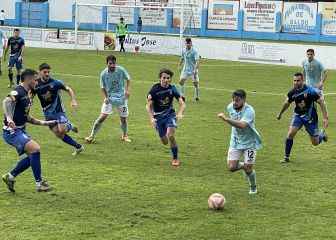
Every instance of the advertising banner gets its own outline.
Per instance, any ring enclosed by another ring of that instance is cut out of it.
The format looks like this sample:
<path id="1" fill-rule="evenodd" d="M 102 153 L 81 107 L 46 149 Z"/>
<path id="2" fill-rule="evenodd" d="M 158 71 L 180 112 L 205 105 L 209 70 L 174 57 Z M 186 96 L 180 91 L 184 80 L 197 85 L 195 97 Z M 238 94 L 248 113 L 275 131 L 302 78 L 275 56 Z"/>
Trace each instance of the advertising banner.
<path id="1" fill-rule="evenodd" d="M 296 33 L 314 33 L 316 23 L 317 7 L 317 3 L 297 3 L 285 2 L 283 12 L 283 19 L 282 24 L 283 32 Z"/>
<path id="2" fill-rule="evenodd" d="M 319 2 L 318 9 L 319 9 L 319 13 L 322 14 L 322 34 L 325 35 L 336 35 L 336 2 Z"/>
<path id="3" fill-rule="evenodd" d="M 116 24 L 120 22 L 120 18 L 123 17 L 126 24 L 133 24 L 134 22 L 134 8 L 129 8 L 124 6 L 131 5 L 136 5 L 135 0 L 134 1 L 126 0 L 112 0 L 112 5 L 118 5 L 121 7 L 109 7 L 107 8 L 107 12 L 108 22 Z"/>
<path id="4" fill-rule="evenodd" d="M 168 2 L 168 0 L 137 0 L 137 5 L 138 5 L 145 8 L 140 8 L 139 13 L 139 14 L 142 19 L 143 25 L 158 26 L 166 26 L 167 24 L 167 10 L 165 9 L 161 9 L 157 8 L 158 6 L 162 7 L 167 6 Z"/>
<path id="5" fill-rule="evenodd" d="M 184 26 L 187 28 L 199 28 L 201 27 L 201 23 L 202 9 L 203 0 L 190 0 L 189 3 L 190 3 L 190 7 L 186 7 L 184 11 Z M 180 26 L 181 20 L 180 18 L 181 14 L 181 10 L 179 9 L 174 9 L 173 12 L 173 26 L 177 28 L 181 27 Z"/>
<path id="6" fill-rule="evenodd" d="M 165 36 L 151 35 L 133 34 L 129 34 L 126 38 L 124 43 L 126 51 L 134 52 L 137 51 L 149 53 L 171 54 L 176 55 L 180 54 L 180 48 L 179 41 L 180 41 L 179 37 Z M 120 46 L 118 41 L 117 44 L 116 48 L 117 50 L 121 47 Z"/>
<path id="7" fill-rule="evenodd" d="M 208 7 L 208 29 L 216 29 L 233 30 L 237 30 L 238 28 L 238 19 L 239 5 L 239 1 L 214 0 L 209 0 Z"/>
<path id="8" fill-rule="evenodd" d="M 262 62 L 277 63 L 283 63 L 287 62 L 285 57 L 286 51 L 285 47 L 280 45 L 274 44 L 261 43 L 247 42 L 241 42 L 241 49 L 240 53 L 239 60 L 245 60 Z"/>
<path id="9" fill-rule="evenodd" d="M 240 7 L 244 12 L 244 31 L 267 32 L 277 32 L 276 25 L 276 14 L 282 11 L 282 1 L 271 1 L 259 0 L 261 1 L 255 0 L 242 0 Z"/>

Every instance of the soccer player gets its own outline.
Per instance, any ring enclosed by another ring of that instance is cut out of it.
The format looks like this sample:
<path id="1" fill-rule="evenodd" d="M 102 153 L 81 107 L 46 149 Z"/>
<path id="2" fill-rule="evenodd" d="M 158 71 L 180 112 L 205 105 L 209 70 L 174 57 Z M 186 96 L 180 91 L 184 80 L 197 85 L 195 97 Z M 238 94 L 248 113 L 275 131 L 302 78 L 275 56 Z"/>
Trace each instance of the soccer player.
<path id="1" fill-rule="evenodd" d="M 69 131 L 78 132 L 78 130 L 68 119 L 65 113 L 65 110 L 61 99 L 60 92 L 61 90 L 66 91 L 69 95 L 71 99 L 71 107 L 76 108 L 78 107 L 74 92 L 69 86 L 65 85 L 62 81 L 54 79 L 50 76 L 51 69 L 50 65 L 46 63 L 42 63 L 39 67 L 39 71 L 40 79 L 39 79 L 36 87 L 33 91 L 34 94 L 38 96 L 46 120 L 53 120 L 58 121 L 56 125 L 50 128 L 53 133 L 60 139 L 64 142 L 74 147 L 74 152 L 71 154 L 74 156 L 78 154 L 84 150 L 83 146 L 70 137 L 68 134 Z"/>
<path id="2" fill-rule="evenodd" d="M 128 32 L 127 24 L 125 22 L 124 24 L 124 19 L 122 16 L 120 19 L 120 23 L 117 24 L 116 29 L 116 30 L 120 45 L 120 52 L 125 52 L 124 44 L 126 36 Z"/>
<path id="3" fill-rule="evenodd" d="M 3 53 L 5 46 L 6 42 L 6 38 L 3 32 L 0 29 L 0 77 L 2 74 L 2 61 Z"/>
<path id="4" fill-rule="evenodd" d="M 100 129 L 103 123 L 107 118 L 107 117 L 113 113 L 113 107 L 117 108 L 120 118 L 121 127 L 122 133 L 121 140 L 125 142 L 131 142 L 131 140 L 128 136 L 128 117 L 129 113 L 128 108 L 128 100 L 130 96 L 130 87 L 131 79 L 126 69 L 117 64 L 116 56 L 110 55 L 106 59 L 107 67 L 101 72 L 100 79 L 100 85 L 102 93 L 104 98 L 101 110 L 100 116 L 95 120 L 90 136 L 86 137 L 85 139 L 88 144 L 95 142 L 95 137 L 97 133 Z"/>
<path id="5" fill-rule="evenodd" d="M 199 57 L 198 53 L 193 47 L 191 38 L 186 38 L 185 42 L 186 48 L 183 52 L 181 58 L 180 57 L 179 67 L 181 68 L 182 64 L 184 65 L 183 66 L 180 77 L 180 82 L 179 82 L 182 95 L 184 96 L 185 94 L 185 81 L 190 78 L 192 79 L 194 87 L 194 99 L 195 101 L 199 101 L 199 78 L 198 74 L 199 64 Z"/>
<path id="6" fill-rule="evenodd" d="M 252 106 L 246 103 L 246 92 L 240 89 L 233 92 L 232 97 L 232 102 L 227 107 L 228 117 L 223 113 L 219 113 L 218 116 L 222 120 L 232 126 L 230 145 L 229 149 L 227 162 L 228 168 L 231 172 L 234 172 L 242 169 L 246 174 L 250 187 L 249 194 L 257 194 L 256 173 L 253 167 L 255 163 L 257 150 L 261 148 L 261 138 L 255 127 L 255 112 Z M 239 161 L 243 155 L 244 162 Z"/>
<path id="7" fill-rule="evenodd" d="M 173 158 L 171 164 L 176 167 L 182 164 L 178 158 L 178 148 L 175 137 L 175 133 L 177 126 L 177 120 L 181 120 L 183 116 L 185 105 L 183 98 L 178 91 L 175 86 L 171 84 L 173 73 L 170 69 L 160 69 L 159 75 L 160 83 L 154 84 L 148 94 L 147 99 L 147 103 L 146 108 L 149 115 L 151 124 L 157 130 L 162 143 L 166 146 L 169 142 Z M 179 103 L 179 110 L 176 115 L 173 105 L 173 101 L 175 97 Z"/>
<path id="8" fill-rule="evenodd" d="M 302 65 L 303 69 L 304 78 L 307 85 L 313 87 L 323 90 L 327 75 L 327 72 L 322 64 L 317 60 L 313 57 L 315 56 L 314 49 L 308 49 L 306 53 L 307 55 L 307 59 L 303 61 Z"/>
<path id="9" fill-rule="evenodd" d="M 15 192 L 14 186 L 16 177 L 30 167 L 33 168 L 32 169 L 36 184 L 36 188 L 38 192 L 44 192 L 51 189 L 47 182 L 42 179 L 41 173 L 40 152 L 40 145 L 32 139 L 25 131 L 26 123 L 28 122 L 35 125 L 52 126 L 56 124 L 55 121 L 44 121 L 33 118 L 29 114 L 31 103 L 30 95 L 31 91 L 36 85 L 37 73 L 33 70 L 27 69 L 22 72 L 21 84 L 16 87 L 3 101 L 4 120 L 3 137 L 6 143 L 16 148 L 19 157 L 19 161 L 13 169 L 1 177 L 11 192 Z"/>
<path id="10" fill-rule="evenodd" d="M 13 85 L 13 73 L 12 69 L 15 65 L 17 71 L 16 80 L 16 84 L 18 85 L 20 81 L 20 77 L 21 71 L 23 67 L 22 63 L 23 59 L 23 52 L 25 44 L 24 38 L 20 37 L 20 30 L 18 29 L 14 29 L 14 35 L 8 39 L 7 44 L 7 46 L 5 50 L 4 59 L 6 58 L 7 53 L 10 47 L 10 53 L 8 65 L 8 75 L 10 83 L 8 86 L 10 89 Z"/>
<path id="11" fill-rule="evenodd" d="M 293 140 L 297 132 L 304 126 L 308 134 L 310 135 L 311 141 L 314 146 L 318 145 L 324 141 L 326 142 L 328 139 L 324 129 L 319 133 L 318 122 L 318 116 L 317 111 L 315 106 L 315 102 L 319 103 L 323 116 L 323 127 L 325 130 L 328 126 L 328 115 L 325 103 L 322 96 L 318 89 L 308 86 L 304 82 L 303 73 L 295 73 L 293 78 L 293 82 L 294 88 L 288 92 L 287 97 L 280 112 L 277 117 L 278 120 L 280 120 L 284 112 L 288 109 L 292 102 L 295 102 L 295 106 L 294 113 L 291 124 L 288 131 L 287 138 L 285 144 L 285 155 L 284 159 L 279 162 L 284 163 L 288 163 L 290 160 L 290 155 L 293 143 Z"/>

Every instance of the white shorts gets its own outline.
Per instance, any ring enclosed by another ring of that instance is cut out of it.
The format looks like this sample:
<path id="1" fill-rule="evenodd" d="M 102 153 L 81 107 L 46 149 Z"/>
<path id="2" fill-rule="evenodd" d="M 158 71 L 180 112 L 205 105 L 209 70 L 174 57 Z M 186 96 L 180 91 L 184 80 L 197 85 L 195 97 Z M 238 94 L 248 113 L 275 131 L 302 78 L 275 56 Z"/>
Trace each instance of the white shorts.
<path id="1" fill-rule="evenodd" d="M 197 71 L 196 74 L 190 74 L 183 72 L 182 71 L 180 78 L 181 81 L 182 79 L 185 80 L 191 79 L 193 82 L 199 82 L 199 76 Z"/>
<path id="2" fill-rule="evenodd" d="M 119 116 L 122 117 L 128 117 L 128 115 L 129 115 L 127 102 L 124 103 L 126 104 L 121 105 L 117 105 L 117 106 L 110 103 L 107 104 L 105 103 L 104 102 L 101 108 L 101 113 L 111 115 L 113 112 L 113 106 L 116 106 L 117 110 L 118 108 Z"/>
<path id="3" fill-rule="evenodd" d="M 256 153 L 257 153 L 256 149 L 243 149 L 245 150 L 239 149 L 234 149 L 230 148 L 228 152 L 228 156 L 227 161 L 231 160 L 234 161 L 239 161 L 242 156 L 244 157 L 244 163 L 247 164 L 255 164 L 256 158 Z"/>
<path id="4" fill-rule="evenodd" d="M 4 57 L 3 56 L 3 48 L 0 48 L 0 58 Z"/>

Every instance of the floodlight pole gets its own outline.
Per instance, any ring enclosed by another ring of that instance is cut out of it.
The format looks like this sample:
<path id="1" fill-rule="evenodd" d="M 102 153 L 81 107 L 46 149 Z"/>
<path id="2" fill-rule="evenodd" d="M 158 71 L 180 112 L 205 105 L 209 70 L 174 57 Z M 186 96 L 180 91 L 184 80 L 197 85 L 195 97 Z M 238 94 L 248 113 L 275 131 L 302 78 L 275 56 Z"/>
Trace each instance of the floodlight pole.
<path id="1" fill-rule="evenodd" d="M 78 33 L 78 24 L 77 26 L 78 18 L 78 5 L 77 0 L 75 0 L 75 43 L 74 48 L 77 49 L 78 35 L 77 37 Z"/>

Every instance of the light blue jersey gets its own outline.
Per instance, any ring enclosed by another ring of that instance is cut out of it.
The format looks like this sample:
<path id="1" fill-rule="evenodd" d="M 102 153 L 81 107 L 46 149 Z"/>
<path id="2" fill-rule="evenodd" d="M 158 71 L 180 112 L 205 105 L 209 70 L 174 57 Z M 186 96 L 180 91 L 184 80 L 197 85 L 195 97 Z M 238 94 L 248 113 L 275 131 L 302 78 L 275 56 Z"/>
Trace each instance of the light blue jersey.
<path id="1" fill-rule="evenodd" d="M 307 85 L 309 86 L 316 87 L 319 82 L 320 84 L 322 74 L 324 70 L 325 70 L 323 65 L 317 60 L 313 59 L 310 63 L 307 59 L 303 61 L 302 66 L 304 70 L 305 74 L 305 80 Z"/>
<path id="2" fill-rule="evenodd" d="M 255 113 L 253 107 L 247 104 L 245 104 L 241 111 L 236 111 L 232 103 L 228 105 L 227 110 L 231 119 L 242 121 L 248 123 L 248 127 L 241 129 L 233 127 L 232 128 L 230 144 L 230 148 L 235 149 L 243 150 L 248 149 L 255 149 L 257 150 L 261 148 L 261 138 L 258 132 L 255 127 Z"/>
<path id="3" fill-rule="evenodd" d="M 127 71 L 121 66 L 116 66 L 116 68 L 114 72 L 109 72 L 107 68 L 102 71 L 100 77 L 100 86 L 106 90 L 109 99 L 112 104 L 116 104 L 119 105 L 124 104 L 125 100 L 125 87 L 126 83 L 125 82 L 130 79 L 130 77 Z"/>
<path id="4" fill-rule="evenodd" d="M 193 74 L 196 66 L 196 63 L 199 59 L 199 55 L 197 51 L 192 47 L 190 50 L 186 50 L 186 48 L 182 53 L 181 59 L 182 58 L 184 62 L 183 70 L 181 75 L 189 75 Z"/>

